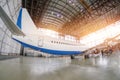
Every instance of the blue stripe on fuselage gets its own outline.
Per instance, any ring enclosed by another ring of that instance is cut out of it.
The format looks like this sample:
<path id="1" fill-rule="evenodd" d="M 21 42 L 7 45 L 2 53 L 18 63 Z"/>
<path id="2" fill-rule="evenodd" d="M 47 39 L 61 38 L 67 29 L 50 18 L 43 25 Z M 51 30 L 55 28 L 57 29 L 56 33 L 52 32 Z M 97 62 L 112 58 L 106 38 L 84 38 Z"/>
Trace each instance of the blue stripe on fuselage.
<path id="1" fill-rule="evenodd" d="M 36 50 L 50 54 L 59 55 L 69 55 L 82 54 L 82 52 L 80 51 L 66 51 L 54 50 L 42 48 L 31 45 L 24 42 L 22 42 L 14 38 L 13 37 L 14 40 L 20 43 L 25 47 L 28 47 L 33 49 Z"/>

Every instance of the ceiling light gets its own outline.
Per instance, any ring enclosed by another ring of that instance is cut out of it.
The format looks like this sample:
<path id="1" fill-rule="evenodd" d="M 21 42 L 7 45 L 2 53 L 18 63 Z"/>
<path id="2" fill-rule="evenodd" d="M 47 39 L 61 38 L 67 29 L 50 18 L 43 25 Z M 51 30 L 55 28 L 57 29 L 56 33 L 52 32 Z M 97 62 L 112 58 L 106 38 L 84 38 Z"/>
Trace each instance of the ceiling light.
<path id="1" fill-rule="evenodd" d="M 76 1 L 74 0 L 69 0 L 68 3 L 71 3 L 69 4 L 75 5 Z"/>
<path id="2" fill-rule="evenodd" d="M 57 13 L 57 17 L 60 17 L 60 15 L 61 14 Z"/>
<path id="3" fill-rule="evenodd" d="M 71 22 L 71 20 L 68 20 L 68 22 Z"/>
<path id="4" fill-rule="evenodd" d="M 69 3 L 73 3 L 71 2 L 73 1 L 69 0 Z"/>
<path id="5" fill-rule="evenodd" d="M 51 12 L 51 14 L 54 14 L 54 12 Z"/>

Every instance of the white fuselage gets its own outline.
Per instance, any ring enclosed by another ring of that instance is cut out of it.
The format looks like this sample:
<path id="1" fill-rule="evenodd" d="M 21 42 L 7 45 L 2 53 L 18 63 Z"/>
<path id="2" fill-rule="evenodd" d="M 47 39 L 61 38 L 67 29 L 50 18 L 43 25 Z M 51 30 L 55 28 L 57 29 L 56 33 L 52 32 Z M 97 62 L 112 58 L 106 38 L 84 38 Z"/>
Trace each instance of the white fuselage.
<path id="1" fill-rule="evenodd" d="M 67 51 L 83 51 L 87 48 L 82 44 L 81 44 L 78 42 L 61 39 L 58 39 L 50 37 L 45 35 L 46 36 L 35 36 L 37 37 L 33 36 L 35 37 L 29 36 L 22 37 L 20 36 L 13 36 L 13 38 L 14 38 L 25 43 L 38 47 L 48 49 L 54 50 Z"/>
<path id="2" fill-rule="evenodd" d="M 81 52 L 87 49 L 86 46 L 79 43 L 75 41 L 71 41 L 63 39 L 50 37 L 51 36 L 44 35 L 45 31 L 44 33 L 39 32 L 31 18 L 28 12 L 25 8 L 21 8 L 19 14 L 17 22 L 18 23 L 17 25 L 26 36 L 22 37 L 24 36 L 17 36 L 17 35 L 15 36 L 14 34 L 13 39 L 15 40 L 21 44 L 25 47 L 28 47 L 39 51 L 48 53 L 52 54 L 63 55 L 69 55 L 83 53 Z"/>

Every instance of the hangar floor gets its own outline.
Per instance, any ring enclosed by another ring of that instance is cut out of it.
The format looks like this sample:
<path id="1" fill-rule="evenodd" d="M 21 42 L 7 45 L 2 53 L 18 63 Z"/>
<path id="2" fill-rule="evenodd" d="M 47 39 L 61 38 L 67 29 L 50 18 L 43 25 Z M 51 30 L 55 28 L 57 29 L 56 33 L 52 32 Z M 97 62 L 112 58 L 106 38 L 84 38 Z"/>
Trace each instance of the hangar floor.
<path id="1" fill-rule="evenodd" d="M 88 59 L 84 60 L 86 59 L 79 60 L 81 59 L 70 60 L 70 58 L 40 58 L 26 57 L 12 58 L 14 59 L 1 60 L 0 63 L 0 80 L 120 80 L 120 54 L 119 52 L 115 52 L 117 53 L 109 56 L 107 56 Z"/>

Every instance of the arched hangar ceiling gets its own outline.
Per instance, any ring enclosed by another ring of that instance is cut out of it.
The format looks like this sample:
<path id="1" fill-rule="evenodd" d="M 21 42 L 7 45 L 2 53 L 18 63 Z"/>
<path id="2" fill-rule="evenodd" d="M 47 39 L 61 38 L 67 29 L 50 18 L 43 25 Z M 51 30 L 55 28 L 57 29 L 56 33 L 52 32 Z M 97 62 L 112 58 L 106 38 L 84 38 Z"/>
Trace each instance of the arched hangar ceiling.
<path id="1" fill-rule="evenodd" d="M 64 34 L 67 34 L 75 36 L 79 38 L 90 33 L 100 29 L 120 19 L 120 15 L 119 17 L 120 11 L 120 0 L 23 0 L 22 3 L 23 7 L 27 8 L 31 16 L 37 27 L 41 27 L 55 30 Z"/>

